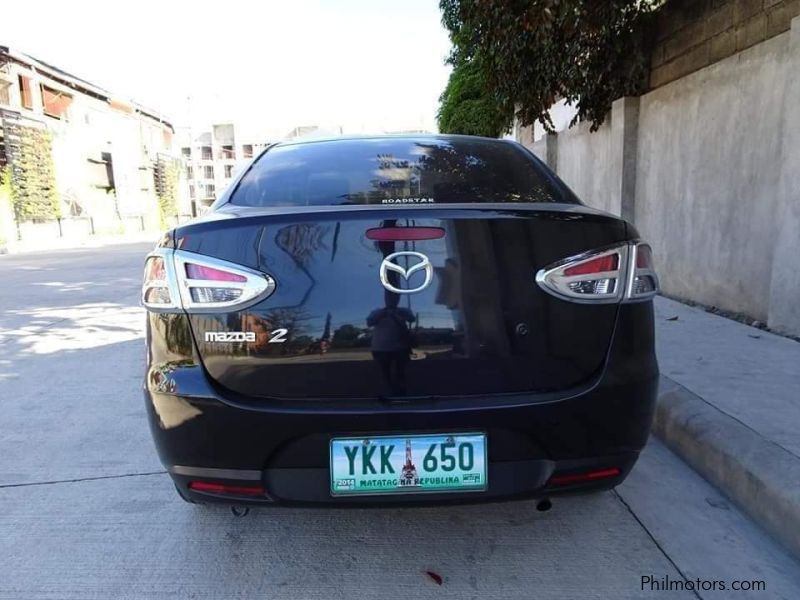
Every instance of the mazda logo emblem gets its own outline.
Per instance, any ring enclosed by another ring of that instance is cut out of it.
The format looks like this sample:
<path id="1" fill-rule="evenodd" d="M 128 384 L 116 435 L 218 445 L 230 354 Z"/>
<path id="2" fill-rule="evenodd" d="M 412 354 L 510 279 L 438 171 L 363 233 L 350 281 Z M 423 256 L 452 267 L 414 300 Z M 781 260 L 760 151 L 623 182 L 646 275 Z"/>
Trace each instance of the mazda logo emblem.
<path id="1" fill-rule="evenodd" d="M 390 254 L 382 261 L 379 273 L 381 282 L 384 287 L 391 292 L 402 294 L 407 294 L 419 292 L 423 290 L 429 286 L 433 277 L 433 268 L 428 257 L 422 253 L 411 251 L 403 251 Z M 390 271 L 396 272 L 404 279 L 408 281 L 412 274 L 424 270 L 424 280 L 422 284 L 417 287 L 404 289 L 398 288 L 391 284 L 388 276 Z M 397 263 L 397 259 L 404 256 L 410 258 L 416 258 L 420 261 L 407 268 L 406 268 Z"/>

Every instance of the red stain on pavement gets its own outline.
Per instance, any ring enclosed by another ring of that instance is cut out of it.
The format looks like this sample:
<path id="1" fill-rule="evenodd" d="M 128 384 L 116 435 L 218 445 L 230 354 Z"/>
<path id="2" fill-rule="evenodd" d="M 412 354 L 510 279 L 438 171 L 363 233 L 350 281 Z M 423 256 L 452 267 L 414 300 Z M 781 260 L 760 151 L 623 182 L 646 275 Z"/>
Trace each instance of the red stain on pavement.
<path id="1" fill-rule="evenodd" d="M 426 570 L 425 572 L 428 577 L 434 582 L 438 585 L 442 585 L 443 584 L 443 580 L 442 576 L 435 572 L 434 571 Z"/>

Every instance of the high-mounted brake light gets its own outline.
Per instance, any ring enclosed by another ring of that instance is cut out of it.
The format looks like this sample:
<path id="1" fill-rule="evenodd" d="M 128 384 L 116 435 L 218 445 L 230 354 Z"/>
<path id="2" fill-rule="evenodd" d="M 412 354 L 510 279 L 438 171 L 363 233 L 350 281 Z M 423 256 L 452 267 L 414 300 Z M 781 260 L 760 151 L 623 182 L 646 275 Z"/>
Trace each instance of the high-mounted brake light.
<path id="1" fill-rule="evenodd" d="M 275 290 L 275 282 L 271 277 L 263 273 L 222 260 L 185 251 L 160 248 L 147 257 L 142 299 L 144 305 L 151 310 L 169 311 L 181 308 L 187 311 L 200 312 L 212 312 L 236 307 L 265 298 Z"/>
<path id="2" fill-rule="evenodd" d="M 366 230 L 366 237 L 371 240 L 378 241 L 418 241 L 439 239 L 445 236 L 445 230 L 437 227 L 421 227 L 413 226 L 411 227 L 390 227 L 374 228 Z"/>
<path id="3" fill-rule="evenodd" d="M 658 280 L 653 267 L 652 252 L 647 244 L 636 242 L 626 243 L 585 253 L 562 260 L 539 271 L 536 276 L 536 281 L 541 288 L 551 294 L 562 299 L 580 303 L 611 303 L 647 300 L 658 292 Z"/>

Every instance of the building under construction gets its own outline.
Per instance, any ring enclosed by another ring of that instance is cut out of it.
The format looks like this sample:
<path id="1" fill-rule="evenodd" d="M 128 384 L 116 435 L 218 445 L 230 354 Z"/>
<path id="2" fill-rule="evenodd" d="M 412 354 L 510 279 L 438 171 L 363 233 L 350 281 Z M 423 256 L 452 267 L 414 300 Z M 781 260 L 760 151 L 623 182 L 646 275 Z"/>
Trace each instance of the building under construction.
<path id="1" fill-rule="evenodd" d="M 158 112 L 116 97 L 112 93 L 49 64 L 7 47 L 0 46 L 0 168 L 13 189 L 13 201 L 6 200 L 0 208 L 0 238 L 14 239 L 36 231 L 43 235 L 53 235 L 57 218 L 69 219 L 95 230 L 158 227 L 159 205 L 157 200 L 158 166 L 173 157 L 173 127 Z"/>

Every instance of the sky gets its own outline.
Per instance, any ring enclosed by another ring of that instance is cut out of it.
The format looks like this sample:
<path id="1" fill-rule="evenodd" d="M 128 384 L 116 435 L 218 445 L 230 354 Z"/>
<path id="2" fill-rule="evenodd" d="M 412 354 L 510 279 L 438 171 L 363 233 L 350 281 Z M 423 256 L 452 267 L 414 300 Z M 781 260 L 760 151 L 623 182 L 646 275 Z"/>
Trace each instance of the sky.
<path id="1" fill-rule="evenodd" d="M 262 137 L 281 137 L 295 126 L 316 125 L 349 133 L 418 129 L 434 130 L 438 96 L 445 87 L 450 68 L 443 63 L 451 45 L 442 24 L 437 0 L 288 0 L 216 1 L 138 0 L 131 2 L 72 0 L 4 3 L 0 20 L 0 44 L 30 55 L 110 91 L 120 98 L 132 99 L 162 114 L 176 126 L 206 127 L 213 122 L 234 122 Z"/>

